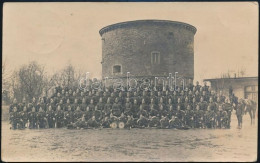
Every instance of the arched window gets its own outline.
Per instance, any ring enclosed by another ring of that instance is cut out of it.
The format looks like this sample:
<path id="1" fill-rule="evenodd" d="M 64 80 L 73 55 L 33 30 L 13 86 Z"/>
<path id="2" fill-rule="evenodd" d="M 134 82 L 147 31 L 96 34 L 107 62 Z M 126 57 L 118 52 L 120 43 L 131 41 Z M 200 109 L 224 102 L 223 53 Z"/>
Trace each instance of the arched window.
<path id="1" fill-rule="evenodd" d="M 151 64 L 160 64 L 160 52 L 156 51 L 152 51 L 154 52 L 151 52 Z"/>

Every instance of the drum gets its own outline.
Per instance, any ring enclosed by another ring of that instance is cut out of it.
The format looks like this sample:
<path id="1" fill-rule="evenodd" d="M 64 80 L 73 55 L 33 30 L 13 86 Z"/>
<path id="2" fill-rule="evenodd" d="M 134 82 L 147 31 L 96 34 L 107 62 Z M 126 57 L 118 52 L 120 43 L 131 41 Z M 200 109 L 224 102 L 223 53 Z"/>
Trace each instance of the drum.
<path id="1" fill-rule="evenodd" d="M 112 122 L 110 126 L 112 128 L 117 128 L 117 123 L 116 122 Z"/>
<path id="2" fill-rule="evenodd" d="M 124 122 L 119 122 L 119 125 L 118 125 L 120 129 L 123 129 L 125 125 Z"/>

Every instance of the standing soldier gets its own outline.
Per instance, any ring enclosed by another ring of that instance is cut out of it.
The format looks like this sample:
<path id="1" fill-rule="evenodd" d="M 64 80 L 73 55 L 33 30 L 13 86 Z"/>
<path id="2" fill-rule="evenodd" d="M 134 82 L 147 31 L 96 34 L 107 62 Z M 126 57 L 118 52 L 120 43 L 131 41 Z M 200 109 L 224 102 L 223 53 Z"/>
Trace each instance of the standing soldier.
<path id="1" fill-rule="evenodd" d="M 211 110 L 209 106 L 208 105 L 207 110 L 205 114 L 205 126 L 208 128 L 215 128 L 215 124 L 216 118 L 215 112 Z"/>
<path id="2" fill-rule="evenodd" d="M 11 111 L 10 116 L 10 122 L 12 126 L 11 128 L 15 130 L 15 129 L 19 128 L 20 120 L 20 116 L 18 112 L 17 113 L 17 108 L 18 107 L 14 106 Z"/>
<path id="3" fill-rule="evenodd" d="M 64 114 L 63 111 L 62 111 L 60 106 L 58 105 L 57 109 L 55 113 L 56 127 L 56 128 L 60 128 L 63 127 Z"/>
<path id="4" fill-rule="evenodd" d="M 22 120 L 22 128 L 26 128 L 26 124 L 28 123 L 28 115 L 27 108 L 25 105 L 22 112 L 20 112 L 20 116 Z"/>
<path id="5" fill-rule="evenodd" d="M 229 103 L 229 99 L 227 98 L 226 97 L 225 102 L 223 105 L 223 111 L 224 109 L 227 113 L 228 120 L 227 123 L 227 128 L 230 128 L 231 119 L 231 115 L 233 108 L 231 104 Z"/>
<path id="6" fill-rule="evenodd" d="M 54 128 L 55 126 L 55 114 L 53 110 L 52 109 L 51 104 L 48 108 L 48 110 L 46 112 L 47 124 L 47 128 Z"/>
<path id="7" fill-rule="evenodd" d="M 138 114 L 139 110 L 139 106 L 137 101 L 135 98 L 134 103 L 132 109 L 133 116 L 134 118 L 138 118 L 140 116 Z"/>
<path id="8" fill-rule="evenodd" d="M 40 128 L 41 129 L 46 127 L 46 123 L 47 119 L 46 120 L 46 115 L 42 108 L 40 106 L 39 111 L 37 114 L 37 120 L 38 128 Z"/>
<path id="9" fill-rule="evenodd" d="M 244 106 L 245 108 L 243 101 L 242 103 L 242 99 L 240 99 L 236 108 L 236 113 L 238 121 L 238 128 L 242 128 L 242 118 L 244 117 L 242 117 L 244 113 Z"/>
<path id="10" fill-rule="evenodd" d="M 193 119 L 193 110 L 192 112 L 191 107 L 192 106 L 188 105 L 185 111 L 185 125 L 187 125 L 189 127 L 194 127 L 193 125 L 193 121 L 192 123 Z"/>
<path id="11" fill-rule="evenodd" d="M 34 111 L 36 110 L 35 107 L 32 107 L 32 110 L 29 114 L 29 118 L 28 116 L 29 120 L 29 128 L 32 129 L 36 129 L 37 127 L 37 113 Z"/>

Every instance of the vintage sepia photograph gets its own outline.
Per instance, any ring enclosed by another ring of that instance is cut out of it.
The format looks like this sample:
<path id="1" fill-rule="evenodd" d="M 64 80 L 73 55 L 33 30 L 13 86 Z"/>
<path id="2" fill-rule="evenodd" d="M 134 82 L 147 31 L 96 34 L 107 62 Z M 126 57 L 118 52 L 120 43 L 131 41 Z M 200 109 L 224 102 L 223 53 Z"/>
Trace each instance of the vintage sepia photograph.
<path id="1" fill-rule="evenodd" d="M 258 160 L 258 100 L 259 6 L 258 2 L 51 2 L 5 2 L 3 6 L 2 62 L 1 147 L 1 160 L 5 162 L 109 162 L 113 161 L 130 162 L 178 162 L 253 162 Z"/>

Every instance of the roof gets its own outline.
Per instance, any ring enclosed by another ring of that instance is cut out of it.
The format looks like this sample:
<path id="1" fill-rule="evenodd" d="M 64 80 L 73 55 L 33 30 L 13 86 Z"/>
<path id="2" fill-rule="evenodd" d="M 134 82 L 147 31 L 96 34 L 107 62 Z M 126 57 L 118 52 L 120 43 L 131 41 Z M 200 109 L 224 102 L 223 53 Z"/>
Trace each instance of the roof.
<path id="1" fill-rule="evenodd" d="M 128 26 L 139 24 L 157 24 L 164 25 L 162 24 L 173 25 L 177 25 L 182 26 L 191 31 L 195 34 L 197 30 L 195 27 L 189 24 L 181 22 L 168 20 L 157 20 L 151 19 L 149 20 L 140 20 L 130 21 L 122 22 L 110 25 L 103 28 L 99 31 L 99 32 L 101 36 L 105 33 L 112 30 L 119 28 L 130 27 Z"/>
<path id="2" fill-rule="evenodd" d="M 258 77 L 238 77 L 236 78 L 220 78 L 206 79 L 202 80 L 205 81 L 209 81 L 212 82 L 210 81 L 224 80 L 258 80 Z"/>

